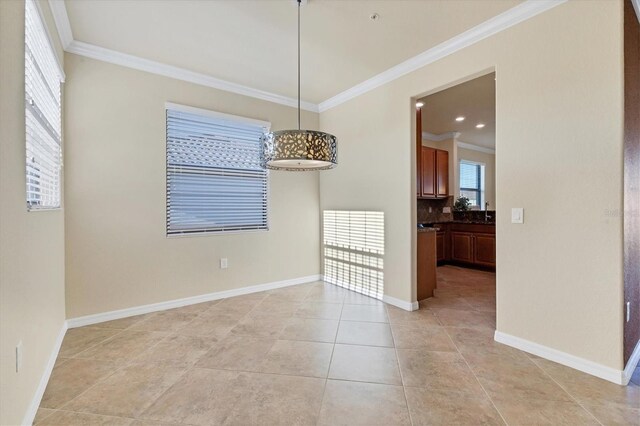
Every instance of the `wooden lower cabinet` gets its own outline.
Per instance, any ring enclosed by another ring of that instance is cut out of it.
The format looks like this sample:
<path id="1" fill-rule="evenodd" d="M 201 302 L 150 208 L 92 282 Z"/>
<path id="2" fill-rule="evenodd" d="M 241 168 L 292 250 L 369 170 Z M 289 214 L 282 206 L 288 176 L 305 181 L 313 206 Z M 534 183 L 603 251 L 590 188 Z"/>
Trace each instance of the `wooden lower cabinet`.
<path id="1" fill-rule="evenodd" d="M 474 263 L 479 265 L 495 267 L 496 263 L 496 244 L 495 235 L 487 234 L 474 234 Z"/>
<path id="2" fill-rule="evenodd" d="M 436 258 L 437 262 L 442 262 L 446 260 L 448 256 L 446 252 L 448 247 L 447 240 L 447 233 L 444 231 L 438 231 L 436 235 L 436 250 L 437 256 Z"/>
<path id="3" fill-rule="evenodd" d="M 419 301 L 433 296 L 433 292 L 436 286 L 436 232 L 431 231 L 418 232 L 417 241 L 417 297 Z"/>
<path id="4" fill-rule="evenodd" d="M 457 263 L 489 268 L 495 268 L 496 264 L 496 254 L 495 225 L 475 224 L 451 223 L 453 224 L 443 224 L 436 236 L 437 258 L 437 262 L 441 264 L 449 263 Z"/>
<path id="5" fill-rule="evenodd" d="M 455 261 L 466 262 L 473 262 L 474 257 L 473 248 L 473 234 L 465 232 L 460 232 L 453 231 L 451 234 L 451 259 Z"/>

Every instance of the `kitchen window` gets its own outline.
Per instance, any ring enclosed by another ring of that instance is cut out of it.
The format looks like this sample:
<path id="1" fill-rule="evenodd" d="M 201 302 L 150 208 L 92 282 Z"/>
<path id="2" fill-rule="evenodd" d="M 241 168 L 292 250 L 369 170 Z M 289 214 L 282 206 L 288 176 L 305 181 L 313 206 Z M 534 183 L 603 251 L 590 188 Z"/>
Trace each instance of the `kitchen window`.
<path id="1" fill-rule="evenodd" d="M 460 196 L 468 198 L 471 206 L 476 206 L 481 208 L 484 198 L 485 168 L 484 164 L 461 160 L 459 173 L 460 177 Z"/>
<path id="2" fill-rule="evenodd" d="M 263 166 L 262 136 L 270 129 L 270 123 L 262 121 L 174 104 L 166 104 L 166 229 L 167 235 L 181 235 L 268 230 L 268 172 Z"/>
<path id="3" fill-rule="evenodd" d="M 37 5 L 33 0 L 25 0 L 25 133 L 26 165 L 26 202 L 28 211 L 55 209 L 60 208 L 61 204 L 62 133 L 61 114 L 61 84 L 64 79 L 64 75 L 58 61 Z"/>

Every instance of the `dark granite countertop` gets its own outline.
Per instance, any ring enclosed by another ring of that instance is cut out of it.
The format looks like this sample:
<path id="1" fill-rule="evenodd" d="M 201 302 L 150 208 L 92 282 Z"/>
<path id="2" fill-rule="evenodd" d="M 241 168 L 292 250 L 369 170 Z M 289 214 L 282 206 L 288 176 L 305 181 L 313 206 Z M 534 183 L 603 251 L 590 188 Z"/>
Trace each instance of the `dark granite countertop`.
<path id="1" fill-rule="evenodd" d="M 448 220 L 450 221 L 430 222 L 419 223 L 418 225 L 419 229 L 421 224 L 425 228 L 427 228 L 434 227 L 440 224 L 475 224 L 488 225 L 495 226 L 495 222 L 483 221 L 473 221 L 453 220 Z"/>
<path id="2" fill-rule="evenodd" d="M 436 232 L 440 229 L 437 227 L 418 227 L 417 232 Z"/>

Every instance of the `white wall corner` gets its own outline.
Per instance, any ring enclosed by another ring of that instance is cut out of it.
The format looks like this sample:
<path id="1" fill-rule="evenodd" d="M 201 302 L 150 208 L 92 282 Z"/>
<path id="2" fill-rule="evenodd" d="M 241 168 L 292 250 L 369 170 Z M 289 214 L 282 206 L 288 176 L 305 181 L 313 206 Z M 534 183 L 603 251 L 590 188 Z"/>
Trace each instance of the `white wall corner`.
<path id="1" fill-rule="evenodd" d="M 476 145 L 464 142 L 457 140 L 459 141 L 456 141 L 458 148 L 459 148 L 476 151 L 495 155 L 495 149 L 493 149 Z"/>
<path id="2" fill-rule="evenodd" d="M 393 297 L 388 295 L 383 295 L 383 302 L 394 306 L 407 311 L 414 311 L 419 309 L 419 305 L 417 301 L 414 302 L 410 302 L 399 299 Z"/>
<path id="3" fill-rule="evenodd" d="M 640 341 L 638 341 L 632 354 L 627 363 L 623 372 L 623 384 L 627 386 L 633 374 L 639 363 L 640 359 Z"/>
<path id="4" fill-rule="evenodd" d="M 265 291 L 295 285 L 308 283 L 321 280 L 321 275 L 311 275 L 302 277 L 256 285 L 195 296 L 128 308 L 68 319 L 67 322 L 68 328 L 75 328 L 104 322 L 133 316 L 191 305 L 226 298 Z"/>
<path id="5" fill-rule="evenodd" d="M 73 35 L 64 0 L 49 0 L 49 4 L 63 49 L 66 51 L 71 43 L 73 42 Z"/>
<path id="6" fill-rule="evenodd" d="M 629 382 L 624 382 L 624 372 L 574 355 L 511 335 L 496 330 L 494 337 L 495 341 L 538 356 L 563 365 L 620 385 L 625 385 Z"/>
<path id="7" fill-rule="evenodd" d="M 32 425 L 36 415 L 48 383 L 65 335 L 68 328 L 66 320 L 62 326 L 58 335 L 54 343 L 53 349 L 48 360 L 35 393 L 23 419 L 22 425 Z"/>

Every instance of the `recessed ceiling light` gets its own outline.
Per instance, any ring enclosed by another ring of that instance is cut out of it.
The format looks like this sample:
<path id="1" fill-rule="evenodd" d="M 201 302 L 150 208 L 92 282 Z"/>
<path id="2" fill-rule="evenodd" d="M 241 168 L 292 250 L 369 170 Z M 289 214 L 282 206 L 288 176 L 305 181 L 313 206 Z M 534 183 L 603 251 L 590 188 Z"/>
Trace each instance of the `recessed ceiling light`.
<path id="1" fill-rule="evenodd" d="M 369 19 L 370 17 L 370 20 L 374 21 L 374 22 L 378 20 L 380 17 L 380 15 L 379 14 L 374 12 L 375 13 L 370 14 Z"/>
<path id="2" fill-rule="evenodd" d="M 463 116 L 458 116 L 455 120 L 455 121 L 460 122 L 464 121 L 465 119 L 465 117 Z"/>
<path id="3" fill-rule="evenodd" d="M 480 123 L 476 125 L 476 128 L 480 129 L 481 128 L 485 127 L 485 124 L 481 123 Z"/>
<path id="4" fill-rule="evenodd" d="M 416 104 L 416 108 L 420 108 L 424 106 L 424 103 L 422 102 L 417 102 Z"/>

